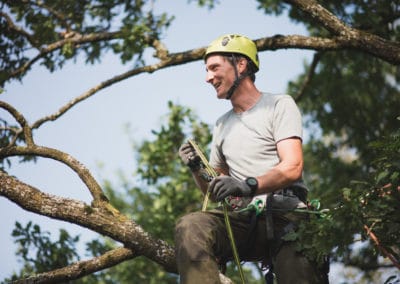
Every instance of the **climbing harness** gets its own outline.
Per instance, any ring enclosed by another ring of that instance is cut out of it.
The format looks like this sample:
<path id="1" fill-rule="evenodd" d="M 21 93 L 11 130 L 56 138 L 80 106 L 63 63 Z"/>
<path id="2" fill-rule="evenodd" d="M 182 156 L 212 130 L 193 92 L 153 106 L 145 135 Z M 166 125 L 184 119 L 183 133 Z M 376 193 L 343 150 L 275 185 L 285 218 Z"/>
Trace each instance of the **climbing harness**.
<path id="1" fill-rule="evenodd" d="M 241 265 L 237 248 L 233 234 L 232 229 L 229 218 L 228 211 L 228 207 L 226 203 L 222 203 L 224 219 L 226 227 L 228 233 L 228 237 L 230 241 L 234 259 L 239 272 L 242 283 L 244 284 L 246 283 L 243 271 Z M 210 182 L 214 178 L 218 176 L 215 170 L 209 165 L 208 161 L 203 153 L 201 149 L 194 140 L 189 139 L 188 142 L 195 150 L 199 156 L 201 161 L 201 167 L 205 171 L 201 173 L 201 176 L 205 181 Z M 202 207 L 202 211 L 206 211 L 209 199 L 210 193 L 209 189 L 205 194 Z"/>

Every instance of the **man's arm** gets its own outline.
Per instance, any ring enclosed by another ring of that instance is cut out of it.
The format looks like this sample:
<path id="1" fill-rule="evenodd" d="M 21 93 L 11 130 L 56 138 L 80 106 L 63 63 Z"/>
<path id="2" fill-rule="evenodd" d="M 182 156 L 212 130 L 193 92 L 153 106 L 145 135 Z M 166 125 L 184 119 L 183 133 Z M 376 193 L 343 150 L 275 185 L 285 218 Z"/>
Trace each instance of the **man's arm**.
<path id="1" fill-rule="evenodd" d="M 265 174 L 261 176 L 256 177 L 258 181 L 258 188 L 255 194 L 260 194 L 273 192 L 276 190 L 284 188 L 290 185 L 301 178 L 303 169 L 303 163 L 302 142 L 300 138 L 294 137 L 279 141 L 277 144 L 277 151 L 279 156 L 280 162 L 272 169 Z"/>

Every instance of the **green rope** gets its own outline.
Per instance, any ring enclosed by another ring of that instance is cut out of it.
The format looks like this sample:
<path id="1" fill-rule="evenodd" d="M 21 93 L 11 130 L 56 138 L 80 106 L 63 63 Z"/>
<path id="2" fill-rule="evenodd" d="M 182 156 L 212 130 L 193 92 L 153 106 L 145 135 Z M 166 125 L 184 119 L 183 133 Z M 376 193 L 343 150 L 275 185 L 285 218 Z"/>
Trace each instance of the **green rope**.
<path id="1" fill-rule="evenodd" d="M 298 208 L 291 209 L 287 209 L 271 208 L 271 211 L 288 212 L 306 213 L 311 214 L 319 215 L 319 217 L 324 218 L 326 217 L 328 212 L 329 212 L 329 209 L 321 209 L 320 211 L 320 202 L 318 199 L 314 199 L 309 202 L 312 209 Z M 265 209 L 263 205 L 263 201 L 257 198 L 256 202 L 252 203 L 251 203 L 246 207 L 242 209 L 238 210 L 238 212 L 255 211 L 255 212 L 257 216 L 261 214 Z"/>
<path id="2" fill-rule="evenodd" d="M 202 163 L 203 168 L 204 166 L 205 175 L 201 175 L 202 178 L 208 182 L 213 178 L 217 176 L 217 174 L 215 170 L 210 166 L 206 158 L 201 149 L 194 140 L 189 139 L 188 142 L 195 150 L 196 152 L 199 156 Z M 210 192 L 211 191 L 207 190 L 206 194 L 205 194 L 202 207 L 202 211 L 206 211 L 210 195 Z"/>
<path id="3" fill-rule="evenodd" d="M 237 249 L 230 222 L 228 212 L 227 205 L 223 203 L 223 209 L 224 219 L 227 230 L 229 240 L 231 245 L 235 263 L 237 265 L 241 280 L 243 284 L 246 283 L 243 271 L 240 262 L 239 255 Z M 188 142 L 194 148 L 196 152 L 199 156 L 205 171 L 207 175 L 202 175 L 200 176 L 208 182 L 213 178 L 217 177 L 217 173 L 209 164 L 207 159 L 200 148 L 194 140 L 189 139 Z M 207 206 L 209 200 L 210 192 L 211 191 L 207 190 L 206 194 L 205 194 L 202 207 L 202 211 L 206 211 Z"/>
<path id="4" fill-rule="evenodd" d="M 237 248 L 233 234 L 229 218 L 227 206 L 228 205 L 224 204 L 223 205 L 224 218 L 228 234 L 229 239 L 231 244 L 232 249 L 234 258 L 234 260 L 238 268 L 238 269 L 242 283 L 244 284 L 246 283 L 245 278 L 241 265 Z"/>

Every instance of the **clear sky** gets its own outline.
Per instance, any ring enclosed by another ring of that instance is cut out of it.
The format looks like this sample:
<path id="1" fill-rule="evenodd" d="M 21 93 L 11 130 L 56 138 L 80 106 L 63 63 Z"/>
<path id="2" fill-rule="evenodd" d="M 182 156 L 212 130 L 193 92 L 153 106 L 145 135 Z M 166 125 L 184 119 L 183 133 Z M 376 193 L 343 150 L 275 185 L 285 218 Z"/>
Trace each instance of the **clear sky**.
<path id="1" fill-rule="evenodd" d="M 150 74 L 142 74 L 101 91 L 94 96 L 76 106 L 55 122 L 47 123 L 34 133 L 35 142 L 40 145 L 48 146 L 69 153 L 84 164 L 99 181 L 103 179 L 118 181 L 118 170 L 122 171 L 130 177 L 135 168 L 131 139 L 138 141 L 145 138 L 151 138 L 151 129 L 158 129 L 162 122 L 162 118 L 167 112 L 167 102 L 170 101 L 190 107 L 197 113 L 202 121 L 212 124 L 218 116 L 230 108 L 229 102 L 217 100 L 213 88 L 205 83 L 205 67 L 201 61 L 169 68 Z M 165 35 L 164 43 L 171 52 L 183 51 L 207 45 L 214 38 L 227 33 L 239 33 L 254 39 L 280 34 L 307 34 L 303 27 L 290 22 L 285 16 L 277 17 L 269 17 L 257 10 L 256 1 L 228 0 L 217 6 L 215 10 L 200 9 L 194 4 L 187 4 L 188 1 L 175 1 L 172 6 L 169 1 L 159 1 L 154 6 L 160 11 L 166 11 L 177 17 Z M 132 67 L 128 65 L 123 66 L 115 56 L 105 55 L 100 65 L 85 66 L 82 59 L 68 65 L 52 74 L 37 64 L 21 82 L 13 82 L 7 85 L 0 99 L 13 105 L 32 123 L 42 117 L 53 113 L 69 101 L 103 81 Z M 58 228 L 67 228 L 72 236 L 80 234 L 83 243 L 99 235 L 80 227 L 33 214 L 25 211 L 4 198 L 0 198 L 0 211 L 2 218 L 0 241 L 0 253 L 2 257 L 0 268 L 0 281 L 19 268 L 15 255 L 16 247 L 11 236 L 16 220 L 24 225 L 30 220 L 40 225 L 42 229 L 58 233 Z M 10 172 L 23 181 L 49 193 L 90 202 L 90 194 L 73 172 L 60 163 L 40 158 L 38 163 L 14 164 Z M 310 60 L 312 52 L 297 50 L 266 51 L 260 54 L 260 69 L 256 82 L 259 90 L 276 93 L 285 92 L 288 81 L 295 78 L 303 69 L 303 63 Z M 4 110 L 0 110 L 0 116 L 5 119 L 10 117 Z M 131 130 L 128 135 L 125 129 L 128 123 Z"/>

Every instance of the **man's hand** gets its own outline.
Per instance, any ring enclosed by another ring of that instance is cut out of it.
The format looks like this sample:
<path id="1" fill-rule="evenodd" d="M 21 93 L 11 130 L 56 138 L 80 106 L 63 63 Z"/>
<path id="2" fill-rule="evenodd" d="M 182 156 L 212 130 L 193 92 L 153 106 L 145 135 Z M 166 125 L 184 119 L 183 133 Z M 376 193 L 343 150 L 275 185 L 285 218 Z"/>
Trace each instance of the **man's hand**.
<path id="1" fill-rule="evenodd" d="M 223 200 L 229 196 L 237 196 L 244 197 L 252 195 L 252 191 L 250 187 L 244 181 L 240 181 L 233 178 L 229 176 L 218 176 L 212 180 L 209 186 L 209 189 L 211 193 L 211 197 L 218 202 Z"/>
<path id="2" fill-rule="evenodd" d="M 179 155 L 184 164 L 189 167 L 192 171 L 196 171 L 200 169 L 200 158 L 193 147 L 188 143 L 183 143 L 179 149 Z"/>

